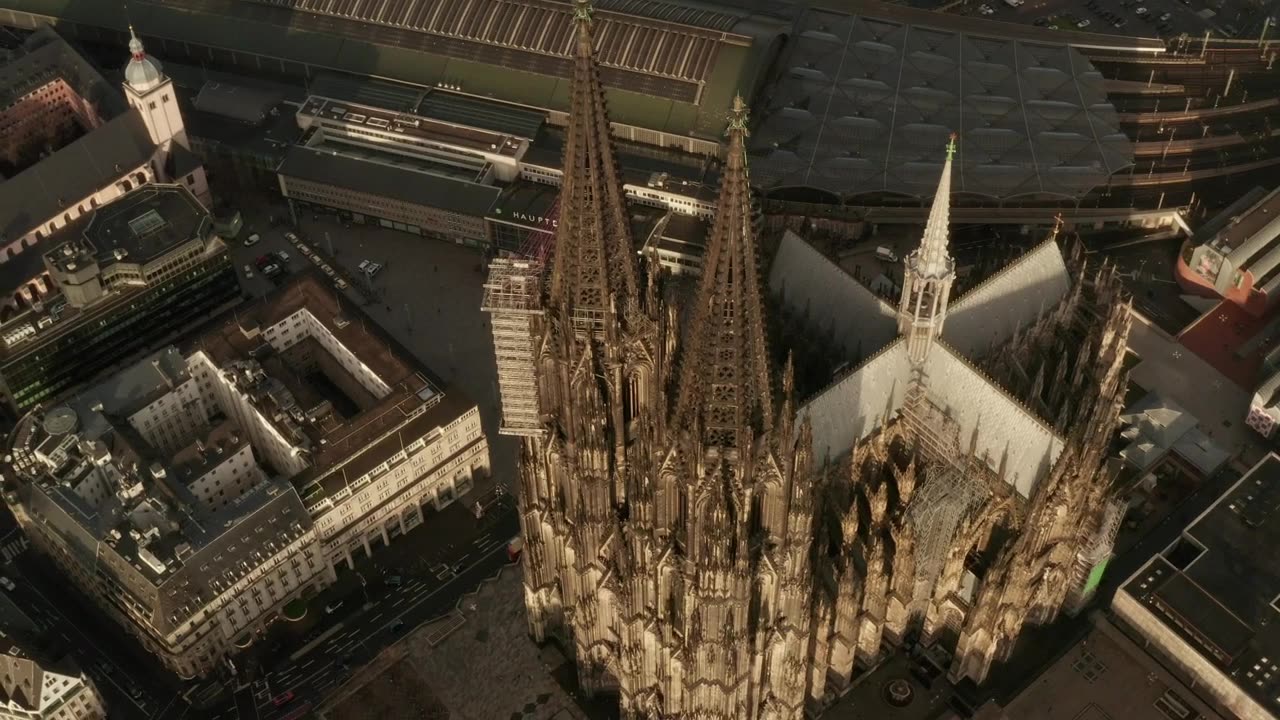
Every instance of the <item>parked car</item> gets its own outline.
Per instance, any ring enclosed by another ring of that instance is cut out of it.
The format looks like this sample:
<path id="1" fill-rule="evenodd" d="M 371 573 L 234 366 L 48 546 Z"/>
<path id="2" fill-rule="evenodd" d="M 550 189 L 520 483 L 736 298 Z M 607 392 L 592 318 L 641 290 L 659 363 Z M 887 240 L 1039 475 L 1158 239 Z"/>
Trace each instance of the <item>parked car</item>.
<path id="1" fill-rule="evenodd" d="M 398 634 L 404 630 L 406 624 L 404 620 L 398 619 L 390 626 L 389 632 L 393 634 Z"/>
<path id="2" fill-rule="evenodd" d="M 298 245 L 301 241 L 298 235 L 290 231 L 284 232 L 284 236 L 292 245 Z"/>
<path id="3" fill-rule="evenodd" d="M 358 266 L 359 271 L 364 272 L 368 266 L 372 264 L 370 260 L 365 259 L 360 262 Z"/>
<path id="4" fill-rule="evenodd" d="M 1076 24 L 1077 28 L 1082 29 L 1089 27 L 1091 25 L 1091 21 L 1087 18 L 1080 21 Z"/>
<path id="5" fill-rule="evenodd" d="M 377 275 L 383 268 L 382 264 L 375 262 L 373 262 L 364 268 L 364 271 L 371 279 Z"/>
<path id="6" fill-rule="evenodd" d="M 16 584 L 10 579 L 4 576 L 0 576 L 0 586 L 9 591 L 14 591 L 16 588 Z"/>
<path id="7" fill-rule="evenodd" d="M 276 251 L 275 256 L 282 264 L 286 264 L 290 261 L 290 257 L 287 252 L 283 251 Z"/>
<path id="8" fill-rule="evenodd" d="M 898 257 L 892 249 L 884 246 L 880 246 L 875 249 L 875 254 L 877 258 L 885 262 L 898 262 Z"/>
<path id="9" fill-rule="evenodd" d="M 1164 12 L 1159 18 L 1160 22 L 1165 22 L 1169 21 L 1172 17 L 1172 13 L 1168 12 Z"/>
<path id="10" fill-rule="evenodd" d="M 339 278 L 334 283 L 335 287 L 339 290 L 344 290 L 348 288 L 348 283 L 343 279 Z"/>
<path id="11" fill-rule="evenodd" d="M 265 268 L 268 265 L 272 264 L 272 258 L 269 254 L 265 254 L 256 258 L 255 263 L 258 269 L 261 270 Z"/>
<path id="12" fill-rule="evenodd" d="M 254 275 L 252 268 L 250 265 L 247 264 L 243 266 L 244 273 L 246 278 L 252 278 Z"/>
<path id="13" fill-rule="evenodd" d="M 284 705 L 294 699 L 295 694 L 292 690 L 288 690 L 272 699 L 273 706 L 279 707 Z"/>
<path id="14" fill-rule="evenodd" d="M 265 276 L 273 276 L 281 272 L 281 267 L 274 263 L 270 263 L 261 269 Z"/>
<path id="15" fill-rule="evenodd" d="M 244 246 L 248 247 L 257 244 L 261 239 L 259 234 L 255 233 L 251 233 L 244 242 Z"/>
<path id="16" fill-rule="evenodd" d="M 403 585 L 403 578 L 399 575 L 393 575 L 385 578 L 384 583 L 387 587 L 398 588 Z"/>

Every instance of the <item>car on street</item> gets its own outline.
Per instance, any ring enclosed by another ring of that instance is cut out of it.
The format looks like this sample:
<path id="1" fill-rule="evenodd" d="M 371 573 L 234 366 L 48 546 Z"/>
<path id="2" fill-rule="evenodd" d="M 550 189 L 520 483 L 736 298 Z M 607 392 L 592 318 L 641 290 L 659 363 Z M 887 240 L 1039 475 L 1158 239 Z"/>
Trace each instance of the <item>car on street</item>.
<path id="1" fill-rule="evenodd" d="M 251 233 L 244 242 L 244 246 L 248 247 L 257 244 L 261 239 L 259 234 L 255 233 Z"/>
<path id="2" fill-rule="evenodd" d="M 384 585 L 391 588 L 400 588 L 403 584 L 403 578 L 399 575 L 393 575 L 385 578 Z"/>
<path id="3" fill-rule="evenodd" d="M 292 245 L 298 245 L 301 241 L 299 237 L 296 233 L 290 231 L 284 232 L 284 236 Z"/>
<path id="4" fill-rule="evenodd" d="M 362 272 L 366 270 L 368 266 L 372 264 L 370 260 L 366 259 L 363 259 L 358 266 L 358 270 Z"/>
<path id="5" fill-rule="evenodd" d="M 243 266 L 243 270 L 246 278 L 252 278 L 254 275 L 252 267 L 247 264 Z"/>
<path id="6" fill-rule="evenodd" d="M 1091 21 L 1087 18 L 1080 21 L 1076 24 L 1077 28 L 1082 29 L 1089 27 L 1091 25 Z"/>
<path id="7" fill-rule="evenodd" d="M 269 263 L 264 267 L 263 266 L 262 271 L 267 277 L 273 276 L 279 273 L 281 269 L 278 264 L 273 263 Z"/>
<path id="8" fill-rule="evenodd" d="M 288 690 L 272 699 L 272 704 L 277 707 L 283 706 L 295 698 L 295 694 L 292 690 Z"/>
<path id="9" fill-rule="evenodd" d="M 347 282 L 343 279 L 339 278 L 334 283 L 335 287 L 339 290 L 346 290 L 349 286 Z"/>
<path id="10" fill-rule="evenodd" d="M 256 258 L 255 263 L 258 269 L 262 270 L 273 262 L 271 255 L 265 254 Z"/>
<path id="11" fill-rule="evenodd" d="M 128 693 L 131 698 L 135 700 L 138 700 L 142 698 L 144 693 L 139 687 L 135 686 L 130 686 L 128 689 Z"/>
<path id="12" fill-rule="evenodd" d="M 303 256 L 308 257 L 312 257 L 312 251 L 305 245 L 299 245 L 299 250 Z"/>
<path id="13" fill-rule="evenodd" d="M 14 591 L 16 588 L 16 584 L 10 579 L 4 576 L 0 576 L 0 586 L 9 591 Z"/>
<path id="14" fill-rule="evenodd" d="M 405 621 L 402 619 L 397 619 L 390 627 L 389 632 L 393 634 L 398 634 L 403 631 L 406 625 Z"/>
<path id="15" fill-rule="evenodd" d="M 363 269 L 364 271 L 371 279 L 377 275 L 384 267 L 382 264 L 376 262 L 372 262 Z"/>
<path id="16" fill-rule="evenodd" d="M 286 264 L 286 266 L 290 259 L 290 257 L 287 252 L 283 251 L 275 251 L 275 256 L 282 264 Z"/>
<path id="17" fill-rule="evenodd" d="M 1145 16 L 1150 12 L 1148 8 L 1139 6 L 1135 11 L 1135 14 L 1139 16 Z"/>
<path id="18" fill-rule="evenodd" d="M 1168 12 L 1164 12 L 1159 18 L 1160 22 L 1165 22 L 1169 21 L 1172 17 L 1172 13 Z"/>
<path id="19" fill-rule="evenodd" d="M 343 607 L 344 601 L 340 600 L 337 600 L 330 603 L 325 606 L 325 610 L 326 614 L 332 614 L 334 613 Z"/>

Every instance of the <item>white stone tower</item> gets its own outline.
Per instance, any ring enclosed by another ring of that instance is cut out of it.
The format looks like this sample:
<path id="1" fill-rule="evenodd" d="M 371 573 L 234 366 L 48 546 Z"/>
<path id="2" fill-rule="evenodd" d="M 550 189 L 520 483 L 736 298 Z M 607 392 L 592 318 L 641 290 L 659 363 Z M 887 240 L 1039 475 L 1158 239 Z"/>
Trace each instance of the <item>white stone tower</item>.
<path id="1" fill-rule="evenodd" d="M 131 58 L 124 70 L 125 81 L 123 85 L 129 104 L 139 110 L 152 139 L 166 157 L 172 150 L 172 143 L 177 143 L 190 150 L 184 123 L 178 107 L 172 81 L 163 73 L 159 62 L 146 54 L 143 44 L 130 25 L 131 39 L 129 45 Z"/>
<path id="2" fill-rule="evenodd" d="M 946 160 L 919 248 L 906 258 L 903 285 L 899 311 L 899 334 L 906 338 L 908 357 L 913 367 L 921 367 L 934 341 L 942 333 L 951 288 L 954 278 L 955 264 L 948 251 L 949 223 L 949 201 L 951 190 L 952 161 L 956 148 L 954 132 L 947 147 Z"/>

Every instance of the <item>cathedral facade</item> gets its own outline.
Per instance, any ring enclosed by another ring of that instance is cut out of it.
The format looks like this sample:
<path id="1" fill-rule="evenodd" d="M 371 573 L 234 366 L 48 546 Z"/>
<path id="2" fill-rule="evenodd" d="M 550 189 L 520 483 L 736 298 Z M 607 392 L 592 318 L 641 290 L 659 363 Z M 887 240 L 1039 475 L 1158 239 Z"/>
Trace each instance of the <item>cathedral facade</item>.
<path id="1" fill-rule="evenodd" d="M 559 224 L 552 257 L 528 317 L 528 377 L 534 378 L 540 427 L 522 438 L 518 492 L 524 544 L 522 559 L 530 635 L 537 641 L 555 640 L 572 652 L 584 691 L 617 693 L 623 717 L 692 720 L 799 718 L 824 703 L 886 652 L 912 639 L 947 650 L 951 678 L 983 681 L 1027 626 L 1048 621 L 1087 598 L 1089 576 L 1114 539 L 1115 511 L 1104 461 L 1126 385 L 1123 363 L 1129 314 L 1112 271 L 1087 268 L 1079 252 L 1063 253 L 1056 233 L 1029 254 L 1038 274 L 1016 264 L 950 306 L 956 267 L 947 247 L 953 137 L 921 246 L 906 259 L 900 303 L 850 307 L 873 341 L 869 358 L 803 405 L 795 397 L 790 361 L 780 368 L 771 361 L 744 142 L 748 118 L 740 98 L 730 119 L 720 196 L 699 284 L 686 309 L 677 306 L 653 269 L 637 263 L 592 46 L 590 6 L 581 0 L 575 10 L 576 43 Z M 1009 329 L 987 327 L 979 320 L 1033 279 L 1051 289 Z M 788 236 L 781 251 L 795 256 L 800 238 Z"/>

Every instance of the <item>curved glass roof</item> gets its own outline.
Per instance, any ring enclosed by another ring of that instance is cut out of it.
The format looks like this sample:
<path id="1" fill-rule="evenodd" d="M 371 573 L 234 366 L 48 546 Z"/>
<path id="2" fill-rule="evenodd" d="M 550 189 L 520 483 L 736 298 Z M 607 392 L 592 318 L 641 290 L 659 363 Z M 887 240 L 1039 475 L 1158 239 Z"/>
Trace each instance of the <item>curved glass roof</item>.
<path id="1" fill-rule="evenodd" d="M 845 196 L 885 191 L 927 198 L 935 191 L 949 134 L 955 130 L 960 136 L 953 190 L 1003 198 L 1029 194 L 1080 197 L 1132 162 L 1132 142 L 1119 130 L 1116 112 L 1107 99 L 1102 76 L 1082 54 L 1067 45 L 978 35 L 812 8 L 799 18 L 776 82 L 757 110 L 758 125 L 751 138 L 752 178 L 764 188 L 811 187 Z"/>

